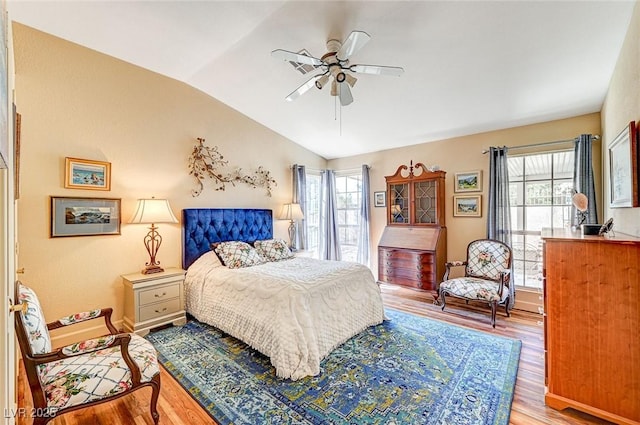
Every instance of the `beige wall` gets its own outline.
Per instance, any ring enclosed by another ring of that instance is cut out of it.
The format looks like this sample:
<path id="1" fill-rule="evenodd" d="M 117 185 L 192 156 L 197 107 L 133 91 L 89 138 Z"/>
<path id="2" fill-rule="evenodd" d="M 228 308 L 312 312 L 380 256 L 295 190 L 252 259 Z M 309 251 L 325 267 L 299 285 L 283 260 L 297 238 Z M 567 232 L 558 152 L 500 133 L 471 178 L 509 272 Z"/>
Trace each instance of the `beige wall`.
<path id="1" fill-rule="evenodd" d="M 603 107 L 602 114 L 603 143 L 602 148 L 605 200 L 610 200 L 609 184 L 610 186 L 607 146 L 631 121 L 640 121 L 640 2 L 636 2 L 636 4 L 624 44 L 621 50 Z M 614 230 L 640 237 L 640 208 L 608 208 L 608 201 L 605 207 L 604 219 L 614 217 Z"/>
<path id="2" fill-rule="evenodd" d="M 123 291 L 120 275 L 140 270 L 149 258 L 142 242 L 147 226 L 126 224 L 133 214 L 137 198 L 154 196 L 168 198 L 177 216 L 184 207 L 240 207 L 271 208 L 275 211 L 291 198 L 290 164 L 301 163 L 316 168 L 325 168 L 326 161 L 192 87 L 113 58 L 14 23 L 17 110 L 22 114 L 21 161 L 21 196 L 19 202 L 19 267 L 26 268 L 22 280 L 36 289 L 42 300 L 46 318 L 52 321 L 64 315 L 97 307 L 113 306 L 115 322 L 122 319 Z M 49 238 L 49 198 L 53 196 L 122 198 L 122 227 L 120 236 Z M 197 137 L 204 137 L 208 145 L 218 147 L 230 164 L 251 171 L 261 165 L 271 172 L 278 185 L 270 198 L 262 189 L 252 189 L 245 186 L 229 187 L 224 193 L 206 189 L 198 199 L 191 196 L 193 181 L 188 174 L 187 160 Z M 64 157 L 76 157 L 110 162 L 112 166 L 112 184 L 110 192 L 64 189 Z M 164 240 L 157 258 L 163 266 L 180 266 L 180 226 L 164 224 L 159 227 Z M 274 221 L 276 236 L 286 237 L 287 222 Z"/>
<path id="3" fill-rule="evenodd" d="M 486 214 L 489 158 L 481 152 L 491 146 L 519 146 L 544 142 L 572 139 L 582 133 L 600 134 L 600 113 L 594 113 L 573 118 L 472 135 L 468 136 L 346 158 L 330 160 L 329 167 L 337 170 L 353 168 L 365 163 L 371 166 L 370 177 L 371 191 L 384 191 L 386 187 L 384 176 L 393 174 L 402 163 L 408 165 L 410 160 L 423 163 L 427 166 L 437 164 L 443 170 L 447 172 L 445 189 L 446 209 L 446 221 L 448 236 L 448 260 L 461 260 L 465 258 L 467 244 L 474 239 L 486 237 Z M 482 170 L 482 218 L 453 217 L 453 181 L 455 173 L 472 170 Z M 377 245 L 386 223 L 386 208 L 372 208 L 371 239 L 372 267 L 375 273 L 377 269 Z M 600 193 L 600 165 L 599 142 L 595 143 L 593 163 L 597 184 L 596 191 Z M 533 150 L 517 150 L 515 154 L 529 153 Z M 571 148 L 571 143 L 565 146 Z"/>

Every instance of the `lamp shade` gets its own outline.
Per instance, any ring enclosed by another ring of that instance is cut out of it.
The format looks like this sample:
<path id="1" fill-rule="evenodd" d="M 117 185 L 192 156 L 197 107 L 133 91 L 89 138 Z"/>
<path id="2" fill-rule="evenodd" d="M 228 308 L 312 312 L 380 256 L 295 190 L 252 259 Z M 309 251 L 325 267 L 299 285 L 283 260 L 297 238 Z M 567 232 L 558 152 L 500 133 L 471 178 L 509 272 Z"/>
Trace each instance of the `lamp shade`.
<path id="1" fill-rule="evenodd" d="M 151 198 L 152 199 L 139 199 L 137 202 L 137 206 L 136 211 L 130 223 L 139 224 L 168 223 L 179 223 L 172 211 L 168 200 Z"/>
<path id="2" fill-rule="evenodd" d="M 575 193 L 572 197 L 572 202 L 575 208 L 581 212 L 583 212 L 587 211 L 588 207 L 588 199 L 586 195 L 582 193 L 578 192 L 579 193 Z"/>
<path id="3" fill-rule="evenodd" d="M 284 204 L 279 219 L 285 220 L 297 220 L 305 218 L 301 209 L 300 204 L 296 203 L 291 203 L 289 204 Z"/>

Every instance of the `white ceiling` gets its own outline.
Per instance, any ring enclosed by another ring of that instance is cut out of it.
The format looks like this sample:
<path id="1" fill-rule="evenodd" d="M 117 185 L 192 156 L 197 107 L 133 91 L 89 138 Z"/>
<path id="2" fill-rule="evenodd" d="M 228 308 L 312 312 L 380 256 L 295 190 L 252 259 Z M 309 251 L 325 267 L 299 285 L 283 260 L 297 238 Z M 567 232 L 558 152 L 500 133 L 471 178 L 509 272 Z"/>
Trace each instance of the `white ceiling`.
<path id="1" fill-rule="evenodd" d="M 190 84 L 297 143 L 328 159 L 596 112 L 600 110 L 636 2 L 630 1 L 309 1 L 49 1 L 8 0 L 10 19 Z M 314 88 L 292 103 L 283 99 L 311 76 L 302 76 L 287 63 L 271 58 L 270 52 L 278 48 L 296 52 L 305 47 L 315 57 L 323 56 L 328 38 L 345 39 L 352 29 L 369 33 L 373 39 L 351 58 L 351 63 L 399 66 L 406 70 L 401 77 L 361 75 L 352 91 L 355 102 L 341 109 L 326 87 L 321 91 Z"/>

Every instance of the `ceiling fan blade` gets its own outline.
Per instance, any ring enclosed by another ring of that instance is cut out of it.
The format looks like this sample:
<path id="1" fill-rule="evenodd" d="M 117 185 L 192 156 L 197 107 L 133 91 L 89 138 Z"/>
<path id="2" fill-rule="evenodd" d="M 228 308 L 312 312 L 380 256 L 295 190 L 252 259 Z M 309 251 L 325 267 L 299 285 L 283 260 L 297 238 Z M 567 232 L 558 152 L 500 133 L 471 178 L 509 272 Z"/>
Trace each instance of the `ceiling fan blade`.
<path id="1" fill-rule="evenodd" d="M 313 57 L 280 49 L 278 49 L 271 52 L 272 57 L 286 61 L 288 61 L 318 66 L 322 65 L 323 63 L 320 59 Z"/>
<path id="2" fill-rule="evenodd" d="M 337 58 L 341 61 L 346 60 L 368 43 L 371 38 L 366 32 L 360 31 L 352 31 L 342 45 L 340 49 L 337 53 Z"/>
<path id="3" fill-rule="evenodd" d="M 353 97 L 350 89 L 348 84 L 344 83 L 339 83 L 338 86 L 340 102 L 342 106 L 346 106 L 352 103 L 353 101 Z"/>
<path id="4" fill-rule="evenodd" d="M 315 81 L 321 78 L 323 74 L 315 76 L 308 80 L 285 98 L 288 101 L 292 101 L 299 97 L 311 88 L 315 86 Z"/>
<path id="5" fill-rule="evenodd" d="M 400 67 L 379 66 L 373 65 L 354 65 L 349 68 L 352 72 L 367 74 L 380 75 L 398 76 L 403 75 L 404 69 Z"/>

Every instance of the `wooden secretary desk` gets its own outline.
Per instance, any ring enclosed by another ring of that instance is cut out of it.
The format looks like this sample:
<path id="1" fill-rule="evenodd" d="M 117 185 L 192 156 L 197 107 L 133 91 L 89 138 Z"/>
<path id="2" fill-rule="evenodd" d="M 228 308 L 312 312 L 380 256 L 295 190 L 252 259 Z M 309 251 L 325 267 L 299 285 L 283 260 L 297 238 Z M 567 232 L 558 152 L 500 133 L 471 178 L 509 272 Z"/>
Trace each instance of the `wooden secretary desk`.
<path id="1" fill-rule="evenodd" d="M 423 164 L 418 163 L 414 166 L 411 161 L 410 167 L 403 165 L 398 168 L 394 175 L 385 177 L 387 188 L 387 224 L 378 245 L 378 277 L 380 281 L 425 290 L 436 291 L 445 271 L 446 253 L 446 237 L 444 196 L 446 172 L 442 171 L 428 171 Z"/>

